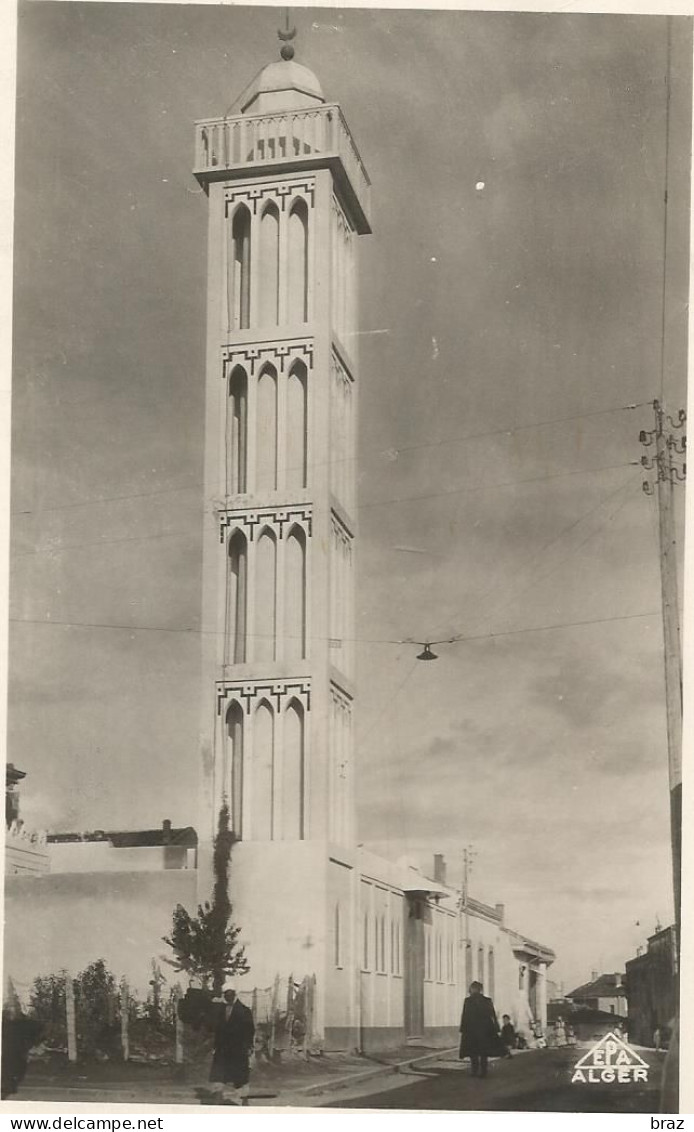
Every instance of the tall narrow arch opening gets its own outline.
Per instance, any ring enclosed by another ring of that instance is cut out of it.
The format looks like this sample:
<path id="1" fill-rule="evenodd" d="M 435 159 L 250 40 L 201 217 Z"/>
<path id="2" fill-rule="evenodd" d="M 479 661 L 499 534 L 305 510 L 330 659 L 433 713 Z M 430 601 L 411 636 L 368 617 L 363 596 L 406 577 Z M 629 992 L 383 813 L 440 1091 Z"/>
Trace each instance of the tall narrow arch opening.
<path id="1" fill-rule="evenodd" d="M 264 208 L 260 223 L 260 267 L 259 292 L 260 324 L 277 326 L 279 318 L 279 212 L 274 202 L 269 202 Z"/>
<path id="2" fill-rule="evenodd" d="M 227 663 L 238 664 L 244 663 L 246 658 L 247 622 L 247 546 L 246 537 L 239 529 L 231 535 L 228 546 L 227 615 L 227 628 L 226 657 Z"/>
<path id="3" fill-rule="evenodd" d="M 247 475 L 247 407 L 248 381 L 246 372 L 242 366 L 234 366 L 229 382 L 227 484 L 227 492 L 231 495 L 245 492 Z"/>
<path id="4" fill-rule="evenodd" d="M 243 788 L 244 766 L 244 720 L 243 711 L 239 703 L 235 701 L 229 707 L 226 717 L 226 729 L 229 754 L 230 778 L 230 792 L 231 802 L 230 811 L 232 832 L 240 839 L 243 834 Z"/>
<path id="5" fill-rule="evenodd" d="M 231 244 L 229 260 L 228 278 L 229 305 L 231 326 L 235 329 L 247 329 L 250 325 L 250 269 L 251 259 L 250 252 L 251 218 L 248 208 L 241 203 L 233 213 L 231 228 Z"/>
<path id="6" fill-rule="evenodd" d="M 301 527 L 293 526 L 285 542 L 284 653 L 286 659 L 304 659 L 307 655 L 307 600 L 306 535 Z"/>
<path id="7" fill-rule="evenodd" d="M 288 487 L 303 488 L 307 486 L 308 467 L 308 373 L 304 362 L 296 361 L 291 368 L 287 383 L 286 414 L 286 481 Z"/>
<path id="8" fill-rule="evenodd" d="M 255 579 L 255 603 L 254 660 L 271 661 L 276 660 L 276 639 L 277 635 L 276 614 L 276 589 L 277 545 L 274 533 L 268 528 L 264 528 L 258 540 L 255 555 L 256 562 Z"/>
<path id="9" fill-rule="evenodd" d="M 287 708 L 284 720 L 284 731 L 282 777 L 282 837 L 286 840 L 300 840 L 304 838 L 304 800 L 305 756 L 304 748 L 305 734 L 305 721 L 303 705 L 293 698 Z"/>
<path id="10" fill-rule="evenodd" d="M 305 200 L 298 198 L 293 205 L 289 217 L 288 312 L 289 321 L 293 323 L 304 323 L 308 321 L 308 298 L 309 294 L 308 277 L 308 210 Z"/>
<path id="11" fill-rule="evenodd" d="M 278 391 L 277 386 L 277 373 L 273 366 L 267 365 L 263 369 L 258 380 L 257 393 L 256 465 L 256 490 L 277 490 L 277 433 L 278 429 L 277 408 Z"/>
<path id="12" fill-rule="evenodd" d="M 253 840 L 271 840 L 273 836 L 274 774 L 274 718 L 272 709 L 267 701 L 263 699 L 256 709 L 254 719 L 253 749 L 251 836 Z"/>

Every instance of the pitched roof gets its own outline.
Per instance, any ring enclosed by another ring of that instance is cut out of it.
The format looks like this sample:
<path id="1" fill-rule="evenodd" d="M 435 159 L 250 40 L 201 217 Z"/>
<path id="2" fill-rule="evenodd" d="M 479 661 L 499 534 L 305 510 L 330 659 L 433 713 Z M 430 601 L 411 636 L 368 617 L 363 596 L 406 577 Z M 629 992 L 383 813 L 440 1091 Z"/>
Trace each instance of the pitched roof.
<path id="1" fill-rule="evenodd" d="M 565 996 L 570 999 L 592 999 L 604 997 L 626 997 L 626 990 L 622 983 L 623 976 L 617 973 L 599 975 L 598 978 L 580 986 Z"/>

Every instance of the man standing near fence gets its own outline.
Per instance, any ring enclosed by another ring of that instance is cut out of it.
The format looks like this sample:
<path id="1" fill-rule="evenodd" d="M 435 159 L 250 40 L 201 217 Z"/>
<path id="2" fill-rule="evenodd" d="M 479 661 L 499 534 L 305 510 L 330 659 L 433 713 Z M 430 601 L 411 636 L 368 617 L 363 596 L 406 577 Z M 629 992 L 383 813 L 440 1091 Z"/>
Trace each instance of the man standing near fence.
<path id="1" fill-rule="evenodd" d="M 251 1010 L 239 1001 L 234 988 L 227 988 L 219 1005 L 219 1015 L 215 1027 L 214 1050 L 209 1081 L 217 1086 L 223 1103 L 242 1104 L 247 1096 L 250 1073 L 249 1061 L 253 1046 L 255 1029 Z"/>

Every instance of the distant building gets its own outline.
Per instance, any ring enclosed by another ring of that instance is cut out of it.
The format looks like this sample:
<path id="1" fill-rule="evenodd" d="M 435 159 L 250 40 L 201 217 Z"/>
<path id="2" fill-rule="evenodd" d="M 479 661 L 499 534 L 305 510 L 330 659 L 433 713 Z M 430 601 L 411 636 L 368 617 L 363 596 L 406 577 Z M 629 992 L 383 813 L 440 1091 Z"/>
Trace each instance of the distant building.
<path id="1" fill-rule="evenodd" d="M 646 951 L 627 961 L 625 978 L 628 1007 L 628 1024 L 630 1040 L 642 1045 L 651 1046 L 655 1044 L 655 1031 L 659 1029 L 662 1043 L 667 1043 L 671 1023 L 675 1015 L 678 1001 L 678 973 L 676 929 L 674 925 L 658 931 L 648 938 Z"/>
<path id="2" fill-rule="evenodd" d="M 6 876 L 19 875 L 41 875 L 49 871 L 49 858 L 46 847 L 46 836 L 44 832 L 27 829 L 20 815 L 20 801 L 18 785 L 26 776 L 26 772 L 20 770 L 9 762 L 6 767 L 6 819 L 5 842 L 5 872 Z"/>
<path id="3" fill-rule="evenodd" d="M 170 820 L 164 820 L 161 828 L 147 830 L 48 834 L 47 839 L 51 873 L 146 871 L 161 869 L 195 869 L 197 864 L 197 833 L 192 827 L 172 828 Z"/>
<path id="4" fill-rule="evenodd" d="M 619 973 L 600 974 L 596 971 L 592 971 L 591 981 L 578 987 L 567 994 L 566 998 L 576 1006 L 611 1014 L 623 1018 L 627 1017 L 627 999 L 623 976 Z"/>

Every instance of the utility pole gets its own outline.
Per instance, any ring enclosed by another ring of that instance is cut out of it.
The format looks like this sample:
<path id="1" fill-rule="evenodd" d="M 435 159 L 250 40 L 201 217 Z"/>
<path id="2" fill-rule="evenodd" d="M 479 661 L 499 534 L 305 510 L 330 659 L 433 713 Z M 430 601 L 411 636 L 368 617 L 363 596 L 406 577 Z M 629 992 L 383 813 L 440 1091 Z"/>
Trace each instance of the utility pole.
<path id="1" fill-rule="evenodd" d="M 472 870 L 472 863 L 475 855 L 472 845 L 467 845 L 463 851 L 463 863 L 462 882 L 460 906 L 463 923 L 463 962 L 464 966 L 462 975 L 466 984 L 472 967 L 471 944 L 469 928 L 469 877 Z"/>
<path id="2" fill-rule="evenodd" d="M 655 485 L 646 480 L 642 488 L 647 495 L 656 495 L 659 521 L 659 548 L 661 583 L 669 774 L 674 905 L 678 942 L 679 938 L 681 895 L 682 756 L 682 658 L 680 632 L 676 534 L 674 516 L 674 486 L 686 479 L 686 462 L 677 463 L 677 458 L 686 455 L 686 436 L 683 431 L 686 421 L 686 411 L 680 410 L 676 422 L 666 413 L 661 403 L 654 400 L 655 428 L 647 432 L 642 430 L 638 438 L 645 447 L 655 446 L 655 454 L 651 457 L 643 455 L 640 462 L 645 469 L 655 471 Z M 679 441 L 673 434 L 682 429 Z"/>

